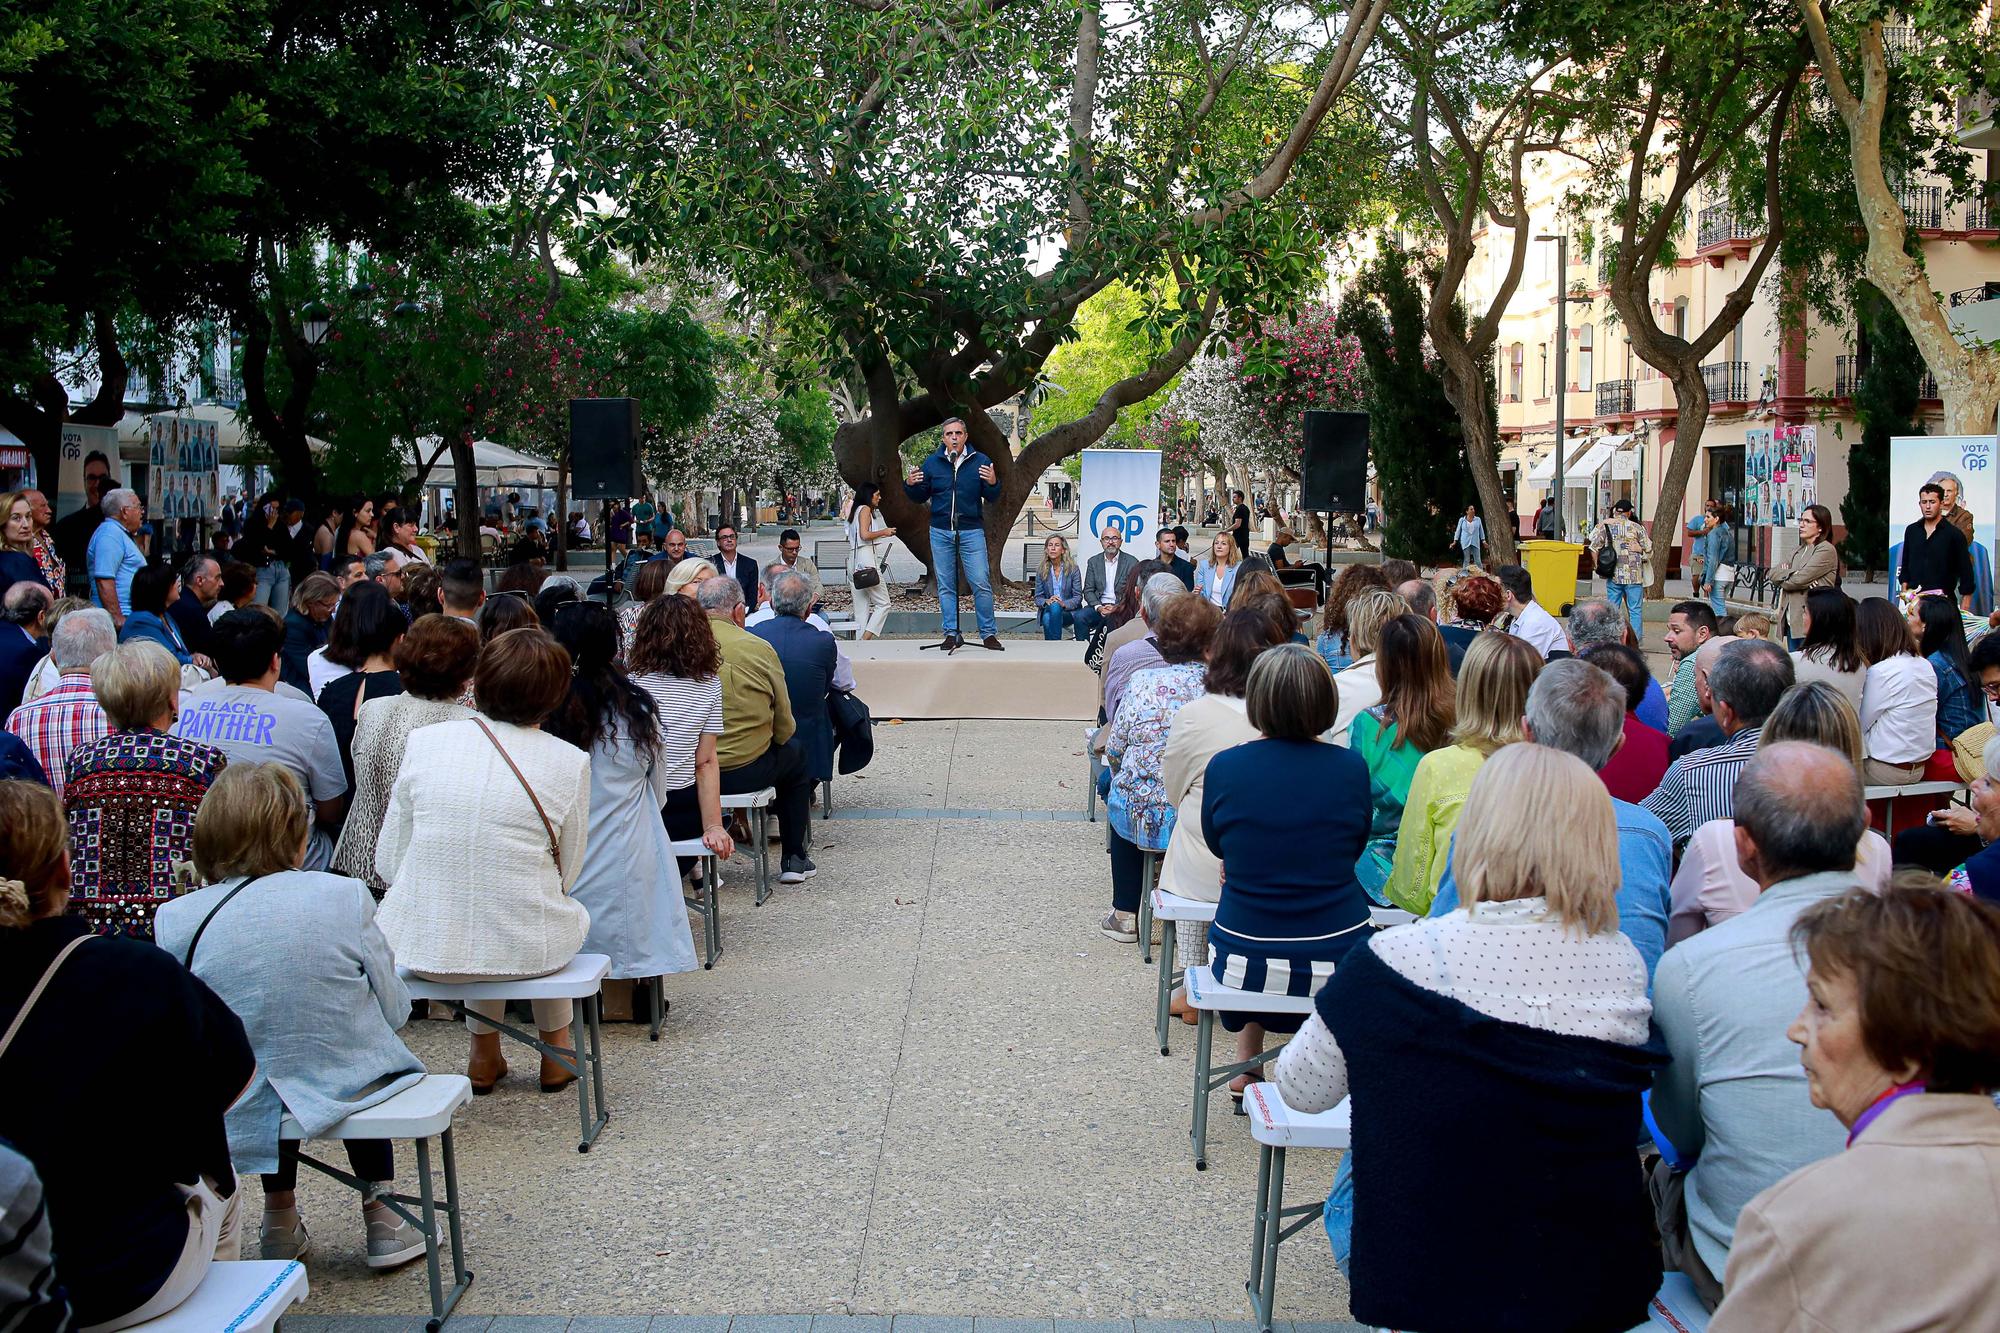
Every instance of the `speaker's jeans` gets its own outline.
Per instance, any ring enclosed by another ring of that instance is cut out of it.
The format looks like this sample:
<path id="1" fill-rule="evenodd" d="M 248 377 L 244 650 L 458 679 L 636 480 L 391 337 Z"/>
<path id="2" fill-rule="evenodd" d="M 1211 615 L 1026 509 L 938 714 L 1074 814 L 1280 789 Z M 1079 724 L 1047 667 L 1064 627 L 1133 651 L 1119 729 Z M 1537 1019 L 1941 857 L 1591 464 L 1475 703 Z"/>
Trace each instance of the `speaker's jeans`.
<path id="1" fill-rule="evenodd" d="M 959 627 L 958 587 L 961 570 L 973 593 L 978 634 L 981 638 L 998 636 L 988 565 L 986 540 L 983 528 L 962 529 L 955 531 L 933 528 L 930 532 L 932 554 L 936 571 L 942 630 L 945 635 L 957 635 Z"/>

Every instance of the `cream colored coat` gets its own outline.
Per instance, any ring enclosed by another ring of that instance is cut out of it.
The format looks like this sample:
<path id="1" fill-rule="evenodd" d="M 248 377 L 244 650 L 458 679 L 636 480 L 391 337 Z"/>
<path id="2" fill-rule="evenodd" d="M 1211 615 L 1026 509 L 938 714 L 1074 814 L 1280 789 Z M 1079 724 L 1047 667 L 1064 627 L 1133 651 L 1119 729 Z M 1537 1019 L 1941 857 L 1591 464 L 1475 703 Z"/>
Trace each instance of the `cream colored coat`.
<path id="1" fill-rule="evenodd" d="M 1164 856 L 1159 883 L 1164 891 L 1197 901 L 1219 902 L 1222 866 L 1202 836 L 1200 824 L 1205 772 L 1210 759 L 1223 750 L 1258 739 L 1259 733 L 1247 720 L 1245 700 L 1221 695 L 1204 695 L 1186 704 L 1174 716 L 1163 760 L 1163 783 L 1168 800 L 1177 806 L 1176 824 Z"/>
<path id="2" fill-rule="evenodd" d="M 376 869 L 389 886 L 377 919 L 401 966 L 429 973 L 516 977 L 540 975 L 562 967 L 580 950 L 589 928 L 589 911 L 568 894 L 583 865 L 589 818 L 589 763 L 587 754 L 550 734 L 501 722 L 486 723 L 531 785 L 557 835 L 562 873 L 558 875 L 545 828 L 522 784 L 473 719 L 428 725 L 411 733 L 376 845 Z"/>
<path id="3" fill-rule="evenodd" d="M 1832 541 L 1822 540 L 1796 548 L 1786 562 L 1771 572 L 1768 582 L 1782 592 L 1775 624 L 1777 634 L 1802 637 L 1804 632 L 1800 617 L 1805 608 L 1806 594 L 1813 588 L 1835 585 L 1838 574 L 1838 555 Z"/>
<path id="4" fill-rule="evenodd" d="M 1917 1330 L 2000 1330 L 2000 1286 L 1993 1274 L 1992 1253 L 2000 1235 L 2000 1110 L 1983 1095 L 1923 1094 L 1890 1104 L 1847 1151 L 1802 1168 L 1756 1196 L 1739 1215 L 1727 1268 L 1724 1300 L 1709 1325 L 1711 1333 L 1913 1333 Z"/>

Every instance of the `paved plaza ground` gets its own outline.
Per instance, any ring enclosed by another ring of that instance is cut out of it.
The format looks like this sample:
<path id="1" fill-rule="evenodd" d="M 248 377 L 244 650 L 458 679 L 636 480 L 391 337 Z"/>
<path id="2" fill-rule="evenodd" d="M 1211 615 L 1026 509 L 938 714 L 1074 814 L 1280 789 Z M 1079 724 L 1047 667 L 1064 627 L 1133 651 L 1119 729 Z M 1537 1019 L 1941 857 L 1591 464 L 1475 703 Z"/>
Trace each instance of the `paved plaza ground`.
<path id="1" fill-rule="evenodd" d="M 740 854 L 724 873 L 724 954 L 714 970 L 671 977 L 669 1026 L 656 1046 L 638 1025 L 605 1029 L 611 1122 L 591 1154 L 577 1154 L 575 1095 L 539 1096 L 534 1063 L 510 1043 L 511 1077 L 458 1114 L 457 1136 L 470 1265 L 478 1275 L 448 1330 L 640 1330 L 653 1315 L 737 1316 L 730 1333 L 886 1333 L 884 1320 L 765 1321 L 750 1316 L 956 1316 L 950 1323 L 895 1321 L 900 1333 L 1054 1333 L 1047 1320 L 1177 1321 L 1156 1333 L 1211 1333 L 1208 1321 L 1244 1321 L 1256 1148 L 1224 1098 L 1211 1120 L 1210 1170 L 1193 1170 L 1188 1135 L 1193 1029 L 1176 1027 L 1174 1054 L 1161 1058 L 1151 1036 L 1155 972 L 1095 929 L 1109 899 L 1103 825 L 1083 822 L 1085 760 L 1074 724 L 963 721 L 878 726 L 874 766 L 837 784 L 836 818 L 816 825 L 817 878 L 753 908 L 750 865 Z M 417 1329 L 427 1304 L 421 1264 L 384 1277 L 365 1270 L 354 1196 L 306 1172 L 300 1193 L 315 1240 L 309 1301 L 285 1325 L 296 1333 Z M 1315 1324 L 1346 1319 L 1345 1288 L 1316 1227 L 1283 1247 L 1278 1315 Z M 414 1023 L 409 1044 L 434 1071 L 462 1071 L 467 1039 L 456 1023 Z M 1290 1201 L 1302 1203 L 1331 1184 L 1334 1155 L 1301 1153 L 1292 1161 Z M 688 1333 L 724 1333 L 714 1318 L 685 1324 Z"/>

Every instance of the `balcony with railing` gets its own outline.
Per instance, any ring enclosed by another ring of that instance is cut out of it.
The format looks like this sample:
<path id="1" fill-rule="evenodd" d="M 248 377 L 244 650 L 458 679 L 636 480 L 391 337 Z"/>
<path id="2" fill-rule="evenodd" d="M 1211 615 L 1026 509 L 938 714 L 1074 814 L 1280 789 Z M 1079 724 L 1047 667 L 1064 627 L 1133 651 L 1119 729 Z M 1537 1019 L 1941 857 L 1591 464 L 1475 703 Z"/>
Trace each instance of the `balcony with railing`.
<path id="1" fill-rule="evenodd" d="M 1739 220 L 1726 202 L 1702 208 L 1697 215 L 1697 249 L 1700 254 L 1711 257 L 1719 265 L 1721 252 L 1731 249 L 1746 255 L 1749 243 L 1763 233 L 1756 220 Z"/>
<path id="2" fill-rule="evenodd" d="M 1860 358 L 1854 354 L 1842 354 L 1835 357 L 1835 374 L 1833 394 L 1837 398 L 1851 398 L 1855 393 L 1860 373 Z"/>
<path id="3" fill-rule="evenodd" d="M 1944 209 L 1944 190 L 1942 186 L 1906 186 L 1898 192 L 1898 199 L 1909 224 L 1921 230 L 1937 230 L 1942 228 Z"/>
<path id="4" fill-rule="evenodd" d="M 236 405 L 241 403 L 243 395 L 242 381 L 234 376 L 210 374 L 203 377 L 203 396 L 212 401 L 226 405 Z"/>
<path id="5" fill-rule="evenodd" d="M 1950 293 L 1948 303 L 1952 309 L 1977 304 L 1991 300 L 2000 300 L 2000 281 L 1989 281 Z"/>
<path id="6" fill-rule="evenodd" d="M 1629 415 L 1633 412 L 1633 382 L 1629 379 L 1600 381 L 1595 387 L 1595 414 L 1599 417 L 1605 417 Z"/>
<path id="7" fill-rule="evenodd" d="M 1969 231 L 1987 231 L 1996 229 L 1995 218 L 1996 211 L 1992 201 L 1985 199 L 1972 199 L 1965 203 L 1965 229 Z"/>
<path id="8" fill-rule="evenodd" d="M 1701 369 L 1710 404 L 1749 402 L 1750 398 L 1749 387 L 1749 363 L 1744 361 L 1729 361 L 1704 365 Z"/>

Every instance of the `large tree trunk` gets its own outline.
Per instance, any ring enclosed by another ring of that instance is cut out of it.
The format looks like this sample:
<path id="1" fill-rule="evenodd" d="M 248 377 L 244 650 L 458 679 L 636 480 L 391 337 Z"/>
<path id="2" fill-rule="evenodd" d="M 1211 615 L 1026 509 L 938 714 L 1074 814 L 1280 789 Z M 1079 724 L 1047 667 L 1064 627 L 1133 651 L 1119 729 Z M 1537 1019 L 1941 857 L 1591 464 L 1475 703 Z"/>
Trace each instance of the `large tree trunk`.
<path id="1" fill-rule="evenodd" d="M 122 419 L 130 369 L 117 342 L 115 323 L 109 311 L 100 310 L 92 315 L 92 335 L 99 368 L 99 386 L 91 401 L 72 411 L 66 389 L 52 372 L 39 376 L 28 388 L 27 396 L 0 395 L 0 424 L 19 438 L 30 453 L 39 486 L 52 506 L 59 503 L 61 436 L 65 423 L 117 426 Z"/>
<path id="2" fill-rule="evenodd" d="M 274 246 L 267 240 L 262 243 L 263 265 L 278 319 L 274 322 L 257 287 L 255 262 L 238 265 L 231 294 L 234 318 L 242 335 L 243 369 L 243 410 L 255 434 L 271 449 L 278 484 L 286 494 L 300 498 L 312 512 L 322 493 L 307 434 L 310 404 L 318 373 L 318 352 L 304 342 L 278 289 L 279 266 Z M 269 358 L 274 342 L 287 371 L 289 381 L 283 406 L 272 404 L 268 379 Z"/>
<path id="3" fill-rule="evenodd" d="M 2000 411 L 2000 349 L 1989 345 L 1969 347 L 1958 341 L 1918 259 L 1904 250 L 1909 221 L 1888 181 L 1882 154 L 1882 134 L 1890 81 L 1881 20 L 1869 22 L 1861 38 L 1862 89 L 1858 97 L 1846 79 L 1830 36 L 1820 0 L 1797 0 L 1829 93 L 1847 129 L 1853 178 L 1867 237 L 1864 273 L 1898 312 L 1937 379 L 1949 434 L 1985 434 L 1994 432 Z"/>
<path id="4" fill-rule="evenodd" d="M 1665 573 L 1673 544 L 1682 537 L 1680 513 L 1709 413 L 1710 401 L 1699 363 L 1685 361 L 1664 370 L 1674 386 L 1676 397 L 1676 438 L 1661 481 L 1653 516 L 1654 553 L 1651 578 L 1646 596 L 1658 598 L 1664 596 Z"/>
<path id="5" fill-rule="evenodd" d="M 1445 394 L 1461 418 L 1468 464 L 1477 490 L 1493 562 L 1497 565 L 1518 563 L 1517 532 L 1506 520 L 1507 508 L 1497 461 L 1497 437 L 1492 410 L 1493 385 L 1486 372 L 1486 357 L 1476 356 L 1461 337 L 1452 337 L 1448 328 L 1442 337 L 1433 329 L 1432 340 L 1439 357 Z"/>

